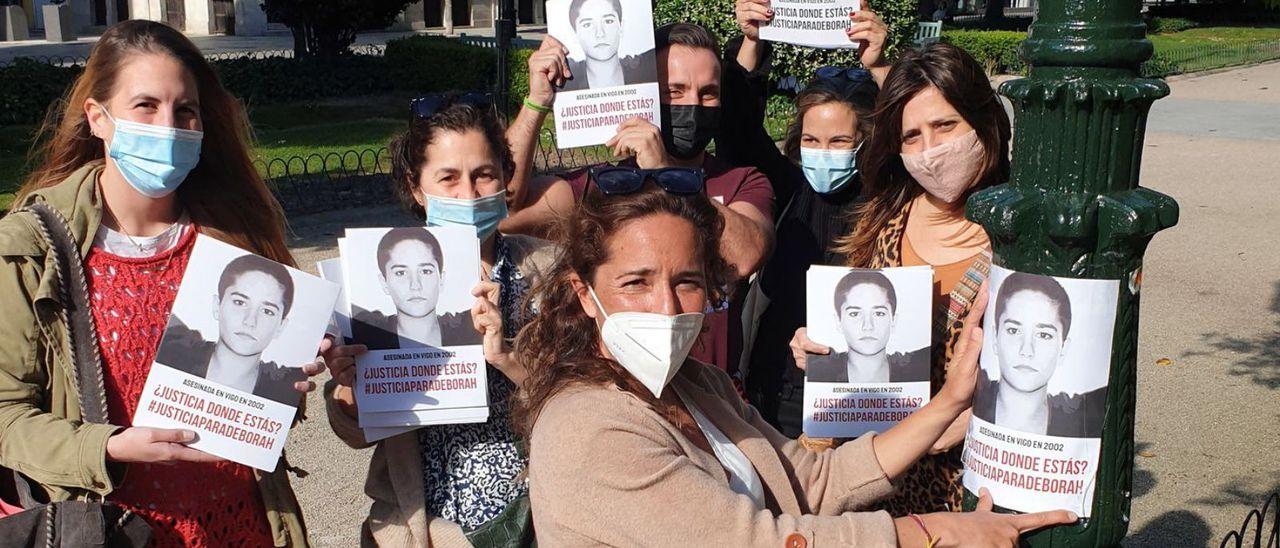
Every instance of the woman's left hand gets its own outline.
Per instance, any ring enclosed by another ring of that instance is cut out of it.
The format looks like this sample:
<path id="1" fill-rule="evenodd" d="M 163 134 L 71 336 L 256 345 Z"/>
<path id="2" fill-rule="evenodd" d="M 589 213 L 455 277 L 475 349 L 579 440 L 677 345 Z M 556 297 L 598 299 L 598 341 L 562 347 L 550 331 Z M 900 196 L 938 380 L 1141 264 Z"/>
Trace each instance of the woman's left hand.
<path id="1" fill-rule="evenodd" d="M 978 378 L 978 364 L 983 342 L 983 331 L 980 324 L 988 302 L 988 291 L 986 283 L 984 283 L 965 318 L 956 351 L 947 365 L 947 380 L 937 395 L 939 399 L 948 399 L 952 403 L 960 405 L 966 409 L 970 407 Z"/>
<path id="2" fill-rule="evenodd" d="M 489 281 L 481 281 L 472 290 L 471 294 L 477 298 L 470 312 L 474 328 L 483 335 L 482 344 L 485 360 L 499 369 L 511 380 L 519 384 L 525 376 L 523 369 L 516 363 L 504 335 L 503 321 L 499 307 L 500 289 L 499 284 Z"/>
<path id="3" fill-rule="evenodd" d="M 859 59 L 865 68 L 869 70 L 882 67 L 888 65 L 883 58 L 883 50 L 887 38 L 888 28 L 882 19 L 874 12 L 868 9 L 863 9 L 850 14 L 852 22 L 846 33 L 850 41 L 860 42 Z"/>

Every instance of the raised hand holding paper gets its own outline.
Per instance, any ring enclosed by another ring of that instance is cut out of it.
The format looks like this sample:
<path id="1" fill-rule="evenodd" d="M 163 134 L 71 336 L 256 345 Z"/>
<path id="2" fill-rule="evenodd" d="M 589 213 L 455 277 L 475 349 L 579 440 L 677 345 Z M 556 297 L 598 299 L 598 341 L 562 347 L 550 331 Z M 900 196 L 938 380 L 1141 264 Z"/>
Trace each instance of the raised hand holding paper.
<path id="1" fill-rule="evenodd" d="M 774 13 L 772 20 L 760 25 L 759 39 L 819 48 L 858 48 L 857 42 L 851 42 L 846 34 L 851 25 L 850 13 L 860 10 L 861 0 L 771 0 L 770 7 Z"/>
<path id="2" fill-rule="evenodd" d="M 266 471 L 275 469 L 302 396 L 293 384 L 307 379 L 300 366 L 314 360 L 339 292 L 339 286 L 200 234 L 196 242 L 133 422 L 135 426 L 188 429 L 197 433 L 197 441 L 189 445 L 202 451 Z"/>
<path id="3" fill-rule="evenodd" d="M 965 488 L 973 492 L 987 487 L 996 506 L 1026 512 L 1067 509 L 1082 517 L 1090 516 L 1100 448 L 1119 281 L 1073 279 L 1018 273 L 993 265 L 989 281 L 992 295 L 984 319 L 984 340 L 978 383 L 973 404 L 973 415 L 963 453 Z"/>
<path id="4" fill-rule="evenodd" d="M 549 33 L 569 50 L 568 61 L 571 78 L 556 96 L 554 106 L 557 147 L 568 148 L 602 144 L 614 136 L 620 123 L 632 117 L 642 117 L 657 125 L 661 124 L 654 47 L 652 7 L 648 0 L 549 0 L 546 5 Z"/>
<path id="5" fill-rule="evenodd" d="M 807 356 L 803 432 L 812 437 L 853 438 L 871 431 L 883 432 L 928 402 L 930 397 L 930 364 L 932 269 L 927 266 L 873 270 L 825 266 L 811 266 L 807 275 L 807 332 L 813 341 L 831 348 L 831 354 Z"/>

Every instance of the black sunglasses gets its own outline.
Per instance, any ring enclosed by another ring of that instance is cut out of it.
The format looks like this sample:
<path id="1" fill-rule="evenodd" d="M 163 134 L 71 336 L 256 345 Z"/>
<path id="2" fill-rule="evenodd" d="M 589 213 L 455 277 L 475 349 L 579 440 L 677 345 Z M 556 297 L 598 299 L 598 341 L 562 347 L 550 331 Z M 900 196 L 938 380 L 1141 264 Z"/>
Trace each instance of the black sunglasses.
<path id="1" fill-rule="evenodd" d="M 430 94 L 413 99 L 410 105 L 411 113 L 420 118 L 429 118 L 445 108 L 457 104 L 471 105 L 481 109 L 487 109 L 493 104 L 489 94 L 478 92 L 468 92 L 461 94 Z"/>
<path id="2" fill-rule="evenodd" d="M 871 74 L 868 70 L 860 68 L 848 68 L 832 66 L 825 66 L 815 70 L 815 75 L 818 79 L 831 80 L 844 80 L 853 83 L 869 82 L 874 80 Z"/>
<path id="3" fill-rule="evenodd" d="M 605 195 L 620 195 L 638 192 L 647 180 L 651 180 L 668 193 L 689 195 L 703 192 L 705 184 L 705 175 L 702 169 L 674 167 L 655 169 L 646 169 L 618 166 L 594 167 L 589 169 L 589 177 Z"/>

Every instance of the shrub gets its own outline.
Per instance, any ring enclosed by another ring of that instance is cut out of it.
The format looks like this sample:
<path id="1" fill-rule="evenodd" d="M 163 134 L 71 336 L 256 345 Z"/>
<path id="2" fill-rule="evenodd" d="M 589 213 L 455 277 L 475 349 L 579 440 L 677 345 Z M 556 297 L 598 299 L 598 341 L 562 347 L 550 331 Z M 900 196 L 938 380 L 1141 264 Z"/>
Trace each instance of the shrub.
<path id="1" fill-rule="evenodd" d="M 383 77 L 390 79 L 396 89 L 421 93 L 457 90 L 464 91 L 491 90 L 496 68 L 497 50 L 468 45 L 445 37 L 420 35 L 388 41 L 384 55 L 387 71 Z"/>
<path id="2" fill-rule="evenodd" d="M 0 67 L 0 124 L 23 124 L 39 122 L 43 117 L 49 105 L 60 98 L 82 69 L 78 67 L 61 67 L 25 58 L 18 58 L 9 66 Z"/>
<path id="3" fill-rule="evenodd" d="M 1196 22 L 1190 19 L 1171 17 L 1153 17 L 1147 21 L 1148 32 L 1152 34 L 1164 34 L 1184 31 L 1200 26 Z"/>
<path id="4" fill-rule="evenodd" d="M 345 55 L 360 29 L 384 29 L 413 1 L 409 0 L 263 0 L 260 6 L 270 19 L 284 24 L 289 27 L 294 39 L 294 49 L 296 57 L 317 56 L 331 58 Z"/>
<path id="5" fill-rule="evenodd" d="M 1182 72 L 1177 64 L 1166 54 L 1157 50 L 1150 59 L 1142 64 L 1141 69 L 1141 76 L 1151 78 L 1162 78 Z"/>
<path id="6" fill-rule="evenodd" d="M 1021 43 L 1026 39 L 1026 33 L 1010 31 L 994 31 L 944 30 L 941 39 L 966 51 L 978 61 L 990 74 L 1007 73 L 1021 74 L 1025 72 L 1026 66 L 1021 56 Z"/>
<path id="7" fill-rule="evenodd" d="M 741 33 L 734 19 L 734 0 L 657 0 L 654 15 L 656 25 L 682 21 L 696 23 L 705 27 L 718 37 L 722 47 L 728 40 L 738 37 Z M 858 64 L 856 50 L 827 50 L 787 44 L 775 44 L 773 51 L 773 71 L 770 77 L 775 81 L 794 75 L 802 86 L 811 77 L 816 69 L 826 65 L 845 66 L 854 66 Z M 910 46 L 917 28 L 918 16 L 916 0 L 883 0 L 875 3 L 874 8 L 889 26 L 889 36 L 886 46 L 886 55 L 890 60 L 899 52 Z"/>
<path id="8" fill-rule="evenodd" d="M 386 77 L 387 64 L 382 57 L 367 55 L 350 55 L 329 59 L 313 57 L 297 59 L 278 57 L 258 59 L 243 58 L 216 61 L 212 63 L 222 82 L 229 92 L 250 104 L 270 104 L 318 99 L 326 97 L 367 95 L 389 91 L 393 82 Z"/>

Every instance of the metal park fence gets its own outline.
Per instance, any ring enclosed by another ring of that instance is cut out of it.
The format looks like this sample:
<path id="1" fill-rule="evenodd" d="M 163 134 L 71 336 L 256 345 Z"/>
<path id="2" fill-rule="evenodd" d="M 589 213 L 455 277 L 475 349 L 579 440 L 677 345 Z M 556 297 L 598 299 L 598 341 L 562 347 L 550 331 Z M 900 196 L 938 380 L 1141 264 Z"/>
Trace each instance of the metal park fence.
<path id="1" fill-rule="evenodd" d="M 1143 76 L 1160 77 L 1178 74 L 1184 74 L 1259 63 L 1280 59 L 1280 40 L 1266 41 L 1250 40 L 1252 41 L 1224 41 L 1211 44 L 1201 44 L 1182 46 L 1174 46 L 1158 49 L 1153 56 L 1143 67 Z"/>

